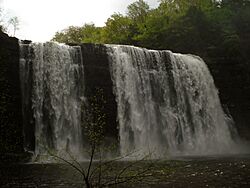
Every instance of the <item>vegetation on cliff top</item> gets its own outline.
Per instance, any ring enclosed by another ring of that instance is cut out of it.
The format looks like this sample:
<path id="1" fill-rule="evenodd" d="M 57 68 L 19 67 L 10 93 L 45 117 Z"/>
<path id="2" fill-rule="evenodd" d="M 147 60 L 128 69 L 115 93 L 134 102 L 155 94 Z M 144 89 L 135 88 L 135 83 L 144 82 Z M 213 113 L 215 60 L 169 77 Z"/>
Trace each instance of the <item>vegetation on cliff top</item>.
<path id="1" fill-rule="evenodd" d="M 182 0 L 160 0 L 159 6 L 154 9 L 150 9 L 149 5 L 144 0 L 138 0 L 128 6 L 126 16 L 116 12 L 107 20 L 105 27 L 97 27 L 93 24 L 86 24 L 80 27 L 71 26 L 60 32 L 57 32 L 52 40 L 64 43 L 102 43 L 123 44 L 134 45 L 148 48 L 159 49 L 169 49 L 177 52 L 188 53 L 193 53 L 203 57 L 216 58 L 227 60 L 230 56 L 230 61 L 243 61 L 249 63 L 250 39 L 250 1 L 248 0 Z"/>

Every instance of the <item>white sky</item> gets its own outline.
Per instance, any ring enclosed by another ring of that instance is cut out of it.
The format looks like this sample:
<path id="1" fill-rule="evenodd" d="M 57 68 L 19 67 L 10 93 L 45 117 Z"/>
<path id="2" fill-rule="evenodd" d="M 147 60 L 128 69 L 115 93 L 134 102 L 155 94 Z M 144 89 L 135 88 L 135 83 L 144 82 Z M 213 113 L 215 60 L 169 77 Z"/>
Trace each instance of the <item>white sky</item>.
<path id="1" fill-rule="evenodd" d="M 113 13 L 118 12 L 124 14 L 128 5 L 136 1 L 137 0 L 0 0 L 0 4 L 3 9 L 10 15 L 19 17 L 20 23 L 20 29 L 16 32 L 16 36 L 21 39 L 29 39 L 35 41 L 45 41 L 49 40 L 54 36 L 55 32 L 66 28 L 67 27 L 72 25 L 77 26 L 83 25 L 85 23 L 93 23 L 97 26 L 103 26 L 106 21 Z M 153 8 L 157 7 L 158 4 L 158 0 L 144 0 Z"/>

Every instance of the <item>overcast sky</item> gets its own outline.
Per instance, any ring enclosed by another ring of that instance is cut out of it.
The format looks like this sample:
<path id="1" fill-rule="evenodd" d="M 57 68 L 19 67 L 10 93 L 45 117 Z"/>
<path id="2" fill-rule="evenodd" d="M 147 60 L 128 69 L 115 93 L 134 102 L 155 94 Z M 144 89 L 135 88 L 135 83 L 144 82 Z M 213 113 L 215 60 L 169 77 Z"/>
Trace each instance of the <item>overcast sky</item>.
<path id="1" fill-rule="evenodd" d="M 72 25 L 77 26 L 83 25 L 85 23 L 93 23 L 97 26 L 103 26 L 107 19 L 111 15 L 115 12 L 119 12 L 123 14 L 126 12 L 126 7 L 137 0 L 0 0 L 1 7 L 4 9 L 7 15 L 17 16 L 20 20 L 20 29 L 16 32 L 16 36 L 21 39 L 29 39 L 35 41 L 46 41 L 51 39 L 54 35 L 56 31 L 59 31 L 67 27 Z M 150 6 L 150 7 L 154 8 L 158 6 L 158 0 L 145 0 Z"/>

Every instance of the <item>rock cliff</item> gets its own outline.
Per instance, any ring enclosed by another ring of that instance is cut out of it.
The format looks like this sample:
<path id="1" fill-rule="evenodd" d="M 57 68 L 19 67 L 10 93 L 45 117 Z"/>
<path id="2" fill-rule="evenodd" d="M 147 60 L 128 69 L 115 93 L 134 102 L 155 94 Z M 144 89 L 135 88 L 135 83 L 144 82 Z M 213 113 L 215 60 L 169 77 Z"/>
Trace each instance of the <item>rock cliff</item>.
<path id="1" fill-rule="evenodd" d="M 21 100 L 21 96 L 19 80 L 19 48 L 18 39 L 10 37 L 4 33 L 0 32 L 0 157 L 2 153 L 23 152 L 22 141 L 22 121 Z"/>

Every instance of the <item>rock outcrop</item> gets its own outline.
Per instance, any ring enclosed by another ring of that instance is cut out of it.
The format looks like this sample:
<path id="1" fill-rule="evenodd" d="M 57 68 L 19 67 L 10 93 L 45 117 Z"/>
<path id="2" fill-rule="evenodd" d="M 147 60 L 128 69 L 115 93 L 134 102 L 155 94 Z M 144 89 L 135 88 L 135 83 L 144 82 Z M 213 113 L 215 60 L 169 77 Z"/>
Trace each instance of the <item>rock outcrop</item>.
<path id="1" fill-rule="evenodd" d="M 4 33 L 0 31 L 0 157 L 4 153 L 13 153 L 23 152 L 22 141 L 23 140 L 22 135 L 22 120 L 21 101 L 21 97 L 19 77 L 19 46 L 17 38 L 10 37 Z"/>
<path id="2" fill-rule="evenodd" d="M 224 111 L 232 116 L 239 133 L 241 137 L 245 139 L 250 140 L 250 83 L 250 65 L 245 62 L 238 63 L 237 61 L 231 61 L 231 63 L 222 63 L 226 60 L 222 60 L 219 64 L 217 59 L 217 63 L 208 63 L 208 66 L 213 77 L 216 85 L 218 89 L 221 102 L 224 108 Z"/>

